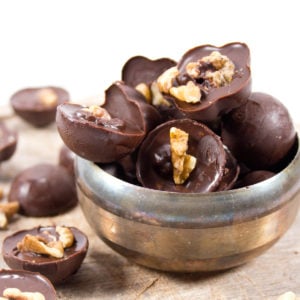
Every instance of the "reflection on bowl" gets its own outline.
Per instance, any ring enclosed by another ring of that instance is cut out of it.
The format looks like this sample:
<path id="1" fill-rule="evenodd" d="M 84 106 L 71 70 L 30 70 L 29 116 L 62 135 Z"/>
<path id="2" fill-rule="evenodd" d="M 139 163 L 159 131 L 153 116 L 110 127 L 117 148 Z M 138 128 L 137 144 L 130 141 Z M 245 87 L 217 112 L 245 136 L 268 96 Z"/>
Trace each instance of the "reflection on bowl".
<path id="1" fill-rule="evenodd" d="M 161 270 L 187 272 L 221 270 L 242 264 L 261 254 L 275 243 L 287 230 L 295 219 L 299 206 L 300 194 L 296 195 L 300 189 L 300 151 L 299 148 L 294 158 L 284 170 L 267 180 L 251 186 L 229 191 L 200 194 L 185 194 L 161 191 L 148 189 L 127 183 L 108 174 L 92 162 L 77 157 L 75 165 L 80 205 L 89 224 L 104 242 L 117 252 L 139 264 Z"/>

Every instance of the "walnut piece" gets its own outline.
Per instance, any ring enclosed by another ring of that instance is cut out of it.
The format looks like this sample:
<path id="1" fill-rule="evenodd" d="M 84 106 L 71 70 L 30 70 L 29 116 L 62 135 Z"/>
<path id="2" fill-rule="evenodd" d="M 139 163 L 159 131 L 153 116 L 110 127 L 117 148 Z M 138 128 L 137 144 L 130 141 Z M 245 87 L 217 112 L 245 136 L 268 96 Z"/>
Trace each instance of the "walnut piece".
<path id="1" fill-rule="evenodd" d="M 216 88 L 220 87 L 225 86 L 231 82 L 235 71 L 235 66 L 233 62 L 226 56 L 217 51 L 213 51 L 210 55 L 203 57 L 197 62 L 191 62 L 187 64 L 186 69 L 187 74 L 192 78 L 197 79 L 201 78 L 204 80 L 208 80 L 211 86 Z M 203 67 L 203 73 L 201 70 L 202 66 Z"/>
<path id="2" fill-rule="evenodd" d="M 171 155 L 171 159 L 173 167 L 173 179 L 175 184 L 183 184 L 190 175 L 190 174 L 194 169 L 196 165 L 196 158 L 193 156 L 187 154 L 188 146 L 188 142 L 189 134 L 184 131 L 173 126 L 170 130 L 170 139 Z"/>
<path id="3" fill-rule="evenodd" d="M 183 85 L 176 87 L 171 87 L 169 91 L 169 93 L 177 99 L 188 103 L 197 103 L 201 101 L 201 93 L 200 88 L 191 81 L 187 81 L 189 82 L 185 85 Z"/>
<path id="4" fill-rule="evenodd" d="M 44 105 L 48 107 L 53 107 L 57 105 L 58 103 L 58 96 L 55 92 L 55 91 L 49 88 L 44 88 L 38 91 L 38 98 L 40 102 Z"/>
<path id="5" fill-rule="evenodd" d="M 72 246 L 74 243 L 74 236 L 72 232 L 69 228 L 61 226 L 56 226 L 56 231 L 59 235 L 59 241 L 61 241 L 63 246 L 63 248 L 67 248 Z"/>
<path id="6" fill-rule="evenodd" d="M 170 104 L 164 97 L 160 91 L 158 87 L 158 86 L 157 82 L 154 81 L 151 85 L 152 100 L 152 104 L 155 106 L 165 106 L 169 107 L 170 105 Z"/>
<path id="7" fill-rule="evenodd" d="M 6 214 L 6 215 L 9 219 L 11 217 L 19 211 L 19 202 L 15 201 L 11 201 L 13 202 L 0 202 L 0 211 L 1 211 Z"/>
<path id="8" fill-rule="evenodd" d="M 43 235 L 38 235 L 34 236 L 29 234 L 25 235 L 21 242 L 17 243 L 17 249 L 22 252 L 31 252 L 48 255 L 57 258 L 62 258 L 64 255 L 64 249 L 70 247 L 74 244 L 75 239 L 73 234 L 71 230 L 67 227 L 61 226 L 56 226 L 55 230 L 59 235 L 58 239 L 48 231 L 43 231 Z"/>
<path id="9" fill-rule="evenodd" d="M 86 111 L 90 113 L 95 117 L 97 118 L 101 118 L 106 120 L 110 120 L 111 118 L 111 117 L 107 110 L 101 107 L 101 106 L 96 105 L 92 105 L 81 110 Z"/>
<path id="10" fill-rule="evenodd" d="M 17 249 L 22 252 L 35 252 L 33 253 L 48 255 L 57 258 L 62 258 L 64 254 L 64 250 L 63 245 L 61 241 L 53 241 L 46 243 L 48 242 L 44 239 L 38 236 L 35 236 L 28 234 L 26 235 L 25 235 L 21 242 L 20 241 L 17 245 Z"/>
<path id="11" fill-rule="evenodd" d="M 4 229 L 6 228 L 8 224 L 8 220 L 4 212 L 0 211 L 0 229 Z"/>
<path id="12" fill-rule="evenodd" d="M 163 72 L 157 79 L 157 84 L 160 92 L 168 94 L 170 89 L 171 88 L 173 84 L 172 83 L 175 78 L 179 75 L 179 71 L 177 67 L 175 66 L 173 67 L 172 67 Z"/>
<path id="13" fill-rule="evenodd" d="M 13 201 L 11 202 L 0 202 L 0 229 L 4 229 L 6 228 L 8 224 L 8 220 L 15 214 L 19 211 L 19 204 L 17 201 Z"/>
<path id="14" fill-rule="evenodd" d="M 4 298 L 1 297 L 0 299 L 19 300 L 45 300 L 45 296 L 42 293 L 38 292 L 23 292 L 17 288 L 6 288 L 3 292 L 3 294 Z"/>
<path id="15" fill-rule="evenodd" d="M 135 88 L 136 90 L 142 94 L 145 98 L 147 102 L 151 104 L 152 100 L 151 90 L 150 90 L 149 86 L 145 83 L 142 83 L 138 84 Z"/>

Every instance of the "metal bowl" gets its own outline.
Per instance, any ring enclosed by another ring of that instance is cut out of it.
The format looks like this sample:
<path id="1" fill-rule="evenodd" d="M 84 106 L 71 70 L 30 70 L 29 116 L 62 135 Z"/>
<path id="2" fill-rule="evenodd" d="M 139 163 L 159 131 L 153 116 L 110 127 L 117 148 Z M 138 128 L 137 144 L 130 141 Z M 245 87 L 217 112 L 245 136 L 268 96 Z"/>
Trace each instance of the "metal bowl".
<path id="1" fill-rule="evenodd" d="M 268 249 L 284 234 L 294 221 L 298 210 L 300 197 L 296 195 L 300 189 L 300 152 L 299 147 L 296 155 L 286 168 L 271 178 L 251 186 L 229 191 L 200 194 L 185 194 L 153 190 L 133 185 L 113 177 L 91 162 L 77 156 L 75 166 L 76 178 L 80 204 L 84 214 L 89 224 L 104 242 L 117 252 L 139 264 L 152 268 L 169 271 L 188 272 L 221 270 L 240 265 L 258 256 Z"/>

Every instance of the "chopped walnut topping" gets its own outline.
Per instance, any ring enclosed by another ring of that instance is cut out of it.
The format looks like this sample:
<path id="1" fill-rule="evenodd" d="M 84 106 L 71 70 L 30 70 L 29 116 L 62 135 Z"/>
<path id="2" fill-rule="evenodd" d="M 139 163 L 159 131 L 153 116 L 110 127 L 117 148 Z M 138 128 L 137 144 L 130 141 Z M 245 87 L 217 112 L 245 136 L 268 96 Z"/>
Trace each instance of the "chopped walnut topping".
<path id="1" fill-rule="evenodd" d="M 173 67 L 172 67 L 163 72 L 157 79 L 157 84 L 160 92 L 165 93 L 169 93 L 170 87 L 171 89 L 173 85 L 172 83 L 175 78 L 179 75 L 179 71 L 177 67 L 175 66 Z"/>
<path id="2" fill-rule="evenodd" d="M 170 130 L 170 137 L 171 155 L 171 159 L 173 167 L 173 179 L 176 184 L 183 184 L 190 175 L 196 165 L 196 158 L 193 156 L 187 154 L 188 146 L 188 140 L 189 134 L 184 131 L 173 126 Z"/>
<path id="3" fill-rule="evenodd" d="M 179 100 L 189 103 L 197 103 L 201 101 L 201 92 L 199 87 L 192 82 L 194 81 L 187 81 L 189 82 L 185 85 L 182 85 L 177 87 L 173 87 L 169 89 L 170 94 Z"/>
<path id="4" fill-rule="evenodd" d="M 186 69 L 187 74 L 191 77 L 195 79 L 201 78 L 209 81 L 211 86 L 216 87 L 221 87 L 229 84 L 232 80 L 235 71 L 235 67 L 232 61 L 226 56 L 217 51 L 213 51 L 210 55 L 203 57 L 197 62 L 191 62 L 187 64 Z"/>
<path id="5" fill-rule="evenodd" d="M 151 104 L 152 98 L 151 91 L 149 87 L 146 83 L 142 83 L 138 84 L 135 88 L 136 90 L 142 94 L 145 98 L 147 102 Z"/>
<path id="6" fill-rule="evenodd" d="M 101 106 L 96 105 L 92 105 L 81 110 L 86 111 L 90 113 L 95 117 L 97 118 L 101 118 L 106 120 L 110 120 L 111 118 L 111 117 L 107 110 L 101 107 Z"/>
<path id="7" fill-rule="evenodd" d="M 41 236 L 35 236 L 28 234 L 26 235 L 25 235 L 21 242 L 20 241 L 17 245 L 17 249 L 22 252 L 33 252 L 39 254 L 43 254 L 51 256 L 57 258 L 62 258 L 64 254 L 64 250 L 63 245 L 61 241 L 52 241 L 47 243 L 45 239 L 40 237 Z"/>
<path id="8" fill-rule="evenodd" d="M 42 293 L 38 292 L 23 292 L 17 288 L 6 288 L 3 292 L 3 294 L 4 298 L 0 298 L 0 299 L 17 300 L 45 300 L 45 296 Z"/>
<path id="9" fill-rule="evenodd" d="M 38 235 L 34 236 L 29 234 L 25 235 L 21 242 L 17 243 L 17 249 L 22 252 L 31 252 L 48 255 L 57 258 L 62 258 L 64 255 L 64 249 L 72 246 L 75 240 L 72 231 L 67 227 L 60 226 L 56 226 L 55 230 L 59 235 L 58 239 L 48 231 L 43 231 L 43 235 Z"/>
<path id="10" fill-rule="evenodd" d="M 60 226 L 56 226 L 56 231 L 59 235 L 59 239 L 62 243 L 63 244 L 63 248 L 67 248 L 72 246 L 74 243 L 74 236 L 72 232 L 69 228 Z"/>
<path id="11" fill-rule="evenodd" d="M 189 76 L 193 78 L 197 78 L 199 77 L 201 72 L 199 67 L 199 63 L 197 62 L 191 62 L 186 65 L 186 71 Z"/>
<path id="12" fill-rule="evenodd" d="M 50 107 L 55 106 L 58 104 L 58 96 L 55 92 L 55 91 L 49 88 L 44 88 L 38 91 L 38 98 L 40 102 L 46 106 Z"/>
<path id="13" fill-rule="evenodd" d="M 160 91 L 158 87 L 157 81 L 156 83 L 155 81 L 151 84 L 152 100 L 152 104 L 155 106 L 170 106 L 170 104 L 164 97 Z"/>

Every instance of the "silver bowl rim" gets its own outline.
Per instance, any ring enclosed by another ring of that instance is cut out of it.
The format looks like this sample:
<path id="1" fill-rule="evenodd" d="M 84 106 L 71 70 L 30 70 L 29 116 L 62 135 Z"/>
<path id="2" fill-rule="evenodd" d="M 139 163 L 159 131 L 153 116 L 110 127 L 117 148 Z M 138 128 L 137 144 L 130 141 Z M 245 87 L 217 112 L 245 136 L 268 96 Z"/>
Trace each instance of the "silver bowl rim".
<path id="1" fill-rule="evenodd" d="M 293 199 L 300 189 L 300 149 L 299 138 L 297 138 L 297 152 L 288 165 L 281 171 L 265 181 L 249 186 L 231 190 L 205 193 L 181 193 L 156 190 L 143 187 L 126 182 L 107 173 L 94 163 L 78 156 L 75 159 L 75 169 L 77 188 L 98 206 L 118 216 L 144 223 L 166 226 L 184 227 L 221 226 L 248 221 L 267 215 L 275 211 Z"/>

